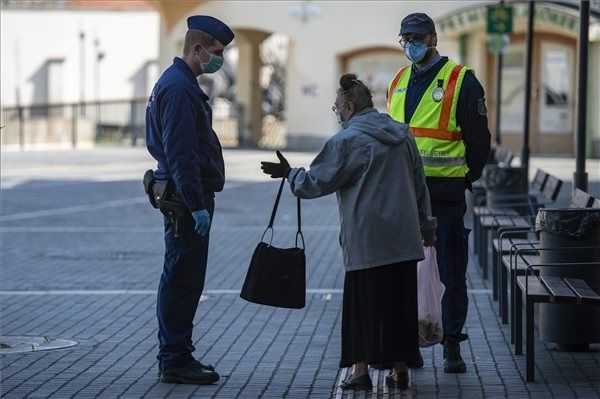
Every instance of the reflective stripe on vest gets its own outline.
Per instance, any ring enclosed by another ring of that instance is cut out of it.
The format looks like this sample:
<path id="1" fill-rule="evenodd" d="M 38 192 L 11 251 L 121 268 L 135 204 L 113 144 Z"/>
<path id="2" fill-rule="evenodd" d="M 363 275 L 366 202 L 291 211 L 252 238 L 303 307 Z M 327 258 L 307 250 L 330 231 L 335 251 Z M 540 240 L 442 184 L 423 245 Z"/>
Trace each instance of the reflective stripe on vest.
<path id="1" fill-rule="evenodd" d="M 422 157 L 426 176 L 436 177 L 464 177 L 468 172 L 465 157 L 465 149 L 461 130 L 456 121 L 456 109 L 462 83 L 467 68 L 448 60 L 422 96 L 412 117 L 409 124 Z M 409 66 L 400 69 L 388 88 L 387 105 L 388 113 L 396 120 L 405 124 L 405 105 L 408 83 L 412 72 Z M 442 99 L 434 98 L 434 90 L 439 91 L 438 87 L 443 89 Z"/>

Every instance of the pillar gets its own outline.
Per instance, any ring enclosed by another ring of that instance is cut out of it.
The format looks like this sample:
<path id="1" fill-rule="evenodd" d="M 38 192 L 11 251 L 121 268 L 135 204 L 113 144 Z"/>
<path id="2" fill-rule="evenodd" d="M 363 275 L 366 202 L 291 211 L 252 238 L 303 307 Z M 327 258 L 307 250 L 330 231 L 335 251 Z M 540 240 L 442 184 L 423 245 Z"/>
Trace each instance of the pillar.
<path id="1" fill-rule="evenodd" d="M 244 124 L 242 131 L 241 144 L 245 145 L 256 146 L 262 135 L 262 121 L 263 117 L 262 104 L 263 96 L 260 84 L 260 74 L 262 65 L 262 61 L 260 55 L 260 45 L 269 35 L 269 33 L 259 31 L 247 30 L 235 30 L 235 38 L 239 53 L 236 80 L 236 94 L 237 100 L 242 107 L 243 113 L 242 123 Z"/>

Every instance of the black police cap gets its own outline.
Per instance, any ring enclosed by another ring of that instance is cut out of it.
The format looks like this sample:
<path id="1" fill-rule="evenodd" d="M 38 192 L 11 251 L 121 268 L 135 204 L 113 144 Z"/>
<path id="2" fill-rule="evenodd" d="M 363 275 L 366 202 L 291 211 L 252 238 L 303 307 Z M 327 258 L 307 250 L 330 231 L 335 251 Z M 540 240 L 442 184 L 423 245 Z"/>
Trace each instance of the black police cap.
<path id="1" fill-rule="evenodd" d="M 402 20 L 401 25 L 400 35 L 411 33 L 423 34 L 436 33 L 435 25 L 432 19 L 427 15 L 423 13 L 414 13 L 408 15 Z"/>

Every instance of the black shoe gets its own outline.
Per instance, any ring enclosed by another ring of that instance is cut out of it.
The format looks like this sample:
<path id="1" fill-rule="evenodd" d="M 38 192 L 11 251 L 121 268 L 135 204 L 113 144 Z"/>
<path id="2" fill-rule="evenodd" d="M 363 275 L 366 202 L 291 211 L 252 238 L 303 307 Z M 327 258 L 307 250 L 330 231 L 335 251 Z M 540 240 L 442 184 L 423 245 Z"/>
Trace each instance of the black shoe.
<path id="1" fill-rule="evenodd" d="M 195 359 L 194 358 L 191 362 L 192 365 L 203 369 L 211 371 L 215 371 L 215 369 L 213 365 L 206 365 Z"/>
<path id="2" fill-rule="evenodd" d="M 173 368 L 160 371 L 160 382 L 174 384 L 184 384 L 207 385 L 215 383 L 219 380 L 220 376 L 216 371 L 212 370 L 192 364 L 181 368 Z"/>
<path id="3" fill-rule="evenodd" d="M 400 373 L 395 379 L 391 373 L 387 376 L 385 380 L 386 385 L 390 388 L 394 388 L 402 390 L 407 390 L 409 387 L 409 381 L 410 379 L 408 370 L 404 373 Z"/>
<path id="4" fill-rule="evenodd" d="M 355 377 L 352 375 L 348 377 L 339 385 L 342 390 L 372 390 L 373 386 L 371 379 L 368 373 L 357 377 Z"/>
<path id="5" fill-rule="evenodd" d="M 444 347 L 444 372 L 452 374 L 459 374 L 466 373 L 466 366 L 464 361 L 461 356 L 460 351 L 460 346 L 459 342 L 452 340 L 446 340 Z"/>
<path id="6" fill-rule="evenodd" d="M 407 362 L 407 366 L 411 369 L 420 369 L 424 367 L 424 361 L 422 356 L 420 350 L 418 350 L 418 356 L 416 360 L 412 362 Z"/>
<path id="7" fill-rule="evenodd" d="M 195 367 L 203 369 L 210 371 L 215 371 L 215 370 L 214 366 L 210 365 L 206 365 L 197 360 L 193 358 L 187 366 L 185 367 L 190 366 Z M 162 372 L 159 365 L 158 372 L 158 378 L 160 379 L 162 375 Z"/>

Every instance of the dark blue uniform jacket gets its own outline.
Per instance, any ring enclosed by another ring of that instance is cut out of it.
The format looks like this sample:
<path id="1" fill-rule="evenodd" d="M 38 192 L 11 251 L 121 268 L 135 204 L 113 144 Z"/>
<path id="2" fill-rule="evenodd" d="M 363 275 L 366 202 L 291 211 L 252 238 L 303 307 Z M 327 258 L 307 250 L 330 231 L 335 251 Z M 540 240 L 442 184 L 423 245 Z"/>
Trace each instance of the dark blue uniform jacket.
<path id="1" fill-rule="evenodd" d="M 465 188 L 470 188 L 471 183 L 479 179 L 488 157 L 490 149 L 490 133 L 488 129 L 487 110 L 485 104 L 485 96 L 483 88 L 472 72 L 468 71 L 465 75 L 457 104 L 457 123 L 461 127 L 466 150 L 466 159 L 469 170 L 466 180 L 461 178 L 448 178 L 428 177 L 427 182 L 432 202 L 436 201 L 449 202 L 463 202 Z M 442 58 L 428 70 L 421 73 L 413 67 L 410 80 L 407 89 L 405 108 L 406 121 L 410 121 L 416 109 L 421 98 L 439 71 L 448 60 L 447 56 Z"/>
<path id="2" fill-rule="evenodd" d="M 177 193 L 182 197 L 191 212 L 205 208 L 205 199 L 212 196 L 223 189 L 225 177 L 222 149 L 218 139 L 212 128 L 212 111 L 208 102 L 208 96 L 202 91 L 194 74 L 182 59 L 175 58 L 173 64 L 164 72 L 155 85 L 148 103 L 146 113 L 146 142 L 149 152 L 158 162 L 158 167 L 155 173 L 156 179 L 170 179 L 174 182 Z"/>

